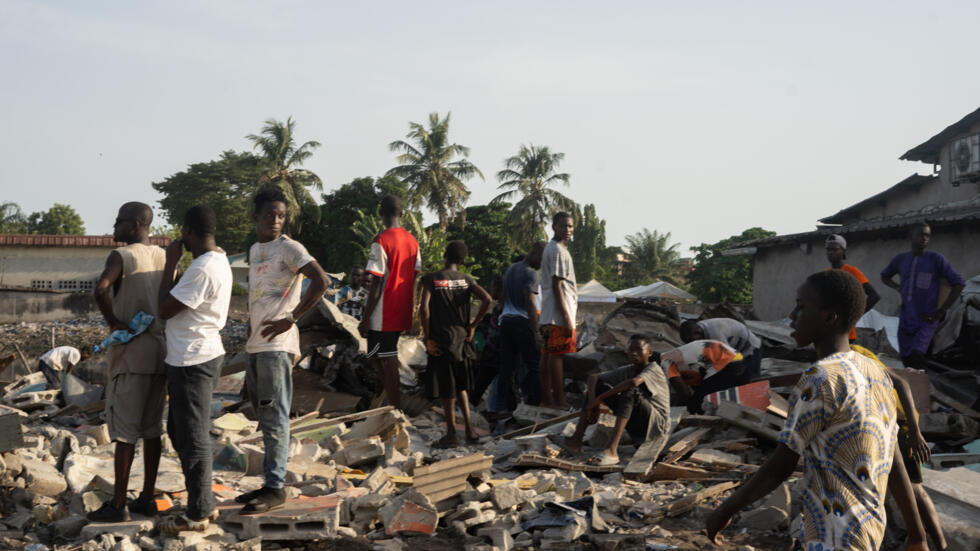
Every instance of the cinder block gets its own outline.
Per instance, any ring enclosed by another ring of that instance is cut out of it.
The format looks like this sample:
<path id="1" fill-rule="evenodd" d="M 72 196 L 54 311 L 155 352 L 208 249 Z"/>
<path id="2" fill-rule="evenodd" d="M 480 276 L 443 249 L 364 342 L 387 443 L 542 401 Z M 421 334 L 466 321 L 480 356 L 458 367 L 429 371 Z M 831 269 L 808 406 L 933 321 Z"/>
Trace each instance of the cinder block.
<path id="1" fill-rule="evenodd" d="M 35 460 L 25 459 L 22 461 L 23 469 L 22 475 L 25 481 L 27 490 L 36 495 L 41 495 L 51 497 L 56 497 L 67 489 L 67 483 L 64 477 L 54 466 L 44 462 Z"/>
<path id="2" fill-rule="evenodd" d="M 225 508 L 221 524 L 242 539 L 261 537 L 265 541 L 288 540 L 310 540 L 327 538 L 336 535 L 340 518 L 340 508 L 344 500 L 366 494 L 366 490 L 352 489 L 351 490 L 313 498 L 301 497 L 294 500 L 288 500 L 283 508 L 258 515 L 243 515 L 237 514 L 241 507 Z"/>

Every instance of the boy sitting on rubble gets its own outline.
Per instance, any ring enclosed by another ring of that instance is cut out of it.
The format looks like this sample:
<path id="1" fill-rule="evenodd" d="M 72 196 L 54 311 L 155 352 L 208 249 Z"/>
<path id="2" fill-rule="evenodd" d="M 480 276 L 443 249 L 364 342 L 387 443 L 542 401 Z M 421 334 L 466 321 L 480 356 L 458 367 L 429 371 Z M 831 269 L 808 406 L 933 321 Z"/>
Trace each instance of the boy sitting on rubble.
<path id="1" fill-rule="evenodd" d="M 619 463 L 618 448 L 623 432 L 627 430 L 636 447 L 649 440 L 658 439 L 662 446 L 668 438 L 670 426 L 669 403 L 669 391 L 664 371 L 657 362 L 658 356 L 653 350 L 649 337 L 633 334 L 628 343 L 627 355 L 631 364 L 604 373 L 589 375 L 587 401 L 573 435 L 564 441 L 565 447 L 576 453 L 581 453 L 582 442 L 586 428 L 598 420 L 600 405 L 604 404 L 612 410 L 616 420 L 612 436 L 606 449 L 599 455 L 590 459 L 589 463 L 604 466 Z"/>
<path id="2" fill-rule="evenodd" d="M 915 506 L 907 474 L 895 444 L 897 428 L 892 382 L 880 365 L 849 348 L 849 332 L 864 312 L 865 294 L 855 276 L 836 269 L 811 275 L 797 291 L 796 306 L 791 315 L 794 340 L 802 347 L 813 344 L 820 359 L 803 373 L 789 400 L 789 413 L 775 452 L 753 476 L 706 518 L 707 535 L 713 542 L 737 512 L 776 489 L 794 472 L 802 454 L 804 458 L 804 487 L 801 494 L 803 521 L 795 549 L 816 550 L 878 550 L 884 537 L 886 484 L 901 509 L 909 535 L 908 550 L 925 550 L 925 534 Z"/>
<path id="3" fill-rule="evenodd" d="M 702 403 L 706 395 L 740 385 L 740 377 L 746 368 L 741 355 L 729 345 L 717 340 L 703 339 L 694 341 L 662 354 L 661 363 L 665 368 L 672 388 L 685 401 L 689 413 L 703 413 Z"/>
<path id="4" fill-rule="evenodd" d="M 459 265 L 463 263 L 468 253 L 467 247 L 463 241 L 452 241 L 447 246 L 444 255 L 444 269 L 425 275 L 421 281 L 420 317 L 427 353 L 427 366 L 424 379 L 428 399 L 441 399 L 446 417 L 447 434 L 433 445 L 440 448 L 455 447 L 458 443 L 455 426 L 455 408 L 457 400 L 462 410 L 467 442 L 474 443 L 479 439 L 471 420 L 467 392 L 472 388 L 473 376 L 470 362 L 475 360 L 475 350 L 472 344 L 476 327 L 489 310 L 492 302 L 491 296 L 470 276 L 459 271 Z M 480 310 L 475 319 L 471 317 L 470 303 L 474 297 L 480 301 Z"/>

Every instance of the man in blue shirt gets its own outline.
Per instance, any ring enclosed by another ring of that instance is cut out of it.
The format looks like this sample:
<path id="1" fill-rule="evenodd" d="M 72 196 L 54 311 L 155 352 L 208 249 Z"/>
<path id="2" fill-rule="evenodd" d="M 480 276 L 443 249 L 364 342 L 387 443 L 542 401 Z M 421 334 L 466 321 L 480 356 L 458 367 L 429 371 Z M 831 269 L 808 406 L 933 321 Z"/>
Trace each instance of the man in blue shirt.
<path id="1" fill-rule="evenodd" d="M 899 352 L 904 366 L 921 369 L 926 366 L 925 356 L 939 323 L 945 316 L 947 310 L 961 293 L 965 284 L 963 278 L 953 269 L 948 261 L 942 254 L 926 250 L 931 237 L 931 227 L 922 221 L 909 229 L 910 251 L 896 255 L 881 273 L 883 283 L 901 294 L 902 302 L 899 320 Z M 939 305 L 941 278 L 952 288 L 943 304 Z M 896 283 L 892 278 L 896 274 L 900 274 L 901 283 Z"/>

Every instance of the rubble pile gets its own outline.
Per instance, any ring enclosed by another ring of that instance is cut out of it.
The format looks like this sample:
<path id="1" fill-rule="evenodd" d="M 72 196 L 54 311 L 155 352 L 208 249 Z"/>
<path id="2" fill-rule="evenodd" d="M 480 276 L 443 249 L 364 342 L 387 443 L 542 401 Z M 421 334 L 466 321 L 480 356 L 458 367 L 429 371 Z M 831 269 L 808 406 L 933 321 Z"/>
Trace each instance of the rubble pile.
<path id="1" fill-rule="evenodd" d="M 364 366 L 362 342 L 348 320 L 326 302 L 300 322 L 307 357 L 294 372 L 297 396 L 294 402 L 285 506 L 260 514 L 243 516 L 233 497 L 262 486 L 263 443 L 252 411 L 240 400 L 242 359 L 229 359 L 214 395 L 212 413 L 215 492 L 220 516 L 206 531 L 164 536 L 157 528 L 162 517 L 185 506 L 186 494 L 178 460 L 166 436 L 155 495 L 161 514 L 150 519 L 134 513 L 130 523 L 94 524 L 84 516 L 110 499 L 114 479 L 113 446 L 101 417 L 104 408 L 99 381 L 80 368 L 65 377 L 61 390 L 47 390 L 43 373 L 20 375 L 0 391 L 0 549 L 60 550 L 451 549 L 506 551 L 513 549 L 712 549 L 703 530 L 705 516 L 752 474 L 772 451 L 787 412 L 785 398 L 806 363 L 767 359 L 763 380 L 742 388 L 736 401 L 710 400 L 706 415 L 689 415 L 684 408 L 671 408 L 672 434 L 660 453 L 623 439 L 617 466 L 593 466 L 563 449 L 563 437 L 573 434 L 579 413 L 522 405 L 491 435 L 489 422 L 474 411 L 480 442 L 444 450 L 433 446 L 446 431 L 442 410 L 418 399 L 402 411 L 376 404 L 377 387 Z M 931 388 L 929 375 L 910 375 L 924 434 L 934 444 L 932 470 L 926 469 L 925 484 L 949 530 L 950 549 L 975 549 L 980 539 L 980 471 L 980 416 L 974 402 Z M 782 487 L 736 517 L 720 549 L 786 549 L 799 525 L 799 471 Z M 577 355 L 591 370 L 615 363 L 619 340 L 637 332 L 651 334 L 670 346 L 676 338 L 677 314 L 657 303 L 629 303 L 593 329 L 595 340 Z M 615 419 L 605 411 L 585 433 L 586 453 L 601 451 L 609 441 Z M 144 481 L 140 446 L 130 476 L 130 497 L 136 497 Z M 399 349 L 405 366 L 418 364 L 418 342 L 408 338 Z M 889 542 L 902 542 L 903 531 L 898 512 L 889 511 Z M 957 388 L 968 388 L 969 376 L 952 373 L 932 380 L 958 380 Z M 413 383 L 411 368 L 402 383 Z"/>

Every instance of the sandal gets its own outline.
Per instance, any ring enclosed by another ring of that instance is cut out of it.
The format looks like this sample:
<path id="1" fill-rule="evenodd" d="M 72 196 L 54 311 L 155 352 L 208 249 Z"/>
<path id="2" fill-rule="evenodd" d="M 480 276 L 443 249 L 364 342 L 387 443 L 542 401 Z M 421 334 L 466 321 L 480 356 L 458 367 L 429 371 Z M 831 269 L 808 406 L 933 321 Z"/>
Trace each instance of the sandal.
<path id="1" fill-rule="evenodd" d="M 189 518 L 184 514 L 172 515 L 165 518 L 159 523 L 157 528 L 161 533 L 168 534 L 176 534 L 180 532 L 189 531 L 203 532 L 209 528 L 212 517 L 217 517 L 217 510 L 210 515 L 200 520 L 193 520 Z"/>
<path id="2" fill-rule="evenodd" d="M 611 456 L 602 451 L 601 453 L 589 458 L 586 462 L 587 465 L 604 467 L 607 466 L 613 466 L 619 464 L 619 458 Z"/>
<path id="3" fill-rule="evenodd" d="M 272 510 L 280 508 L 284 505 L 286 497 L 284 489 L 263 487 L 261 492 L 246 504 L 238 513 L 242 515 L 247 515 L 264 513 Z"/>

